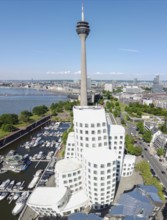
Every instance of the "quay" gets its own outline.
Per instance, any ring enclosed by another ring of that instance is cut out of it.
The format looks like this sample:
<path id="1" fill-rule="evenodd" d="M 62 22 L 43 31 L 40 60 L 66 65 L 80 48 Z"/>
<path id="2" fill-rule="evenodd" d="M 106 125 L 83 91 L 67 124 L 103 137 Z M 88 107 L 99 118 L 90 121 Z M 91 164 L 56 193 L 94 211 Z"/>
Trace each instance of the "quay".
<path id="1" fill-rule="evenodd" d="M 50 115 L 48 116 L 47 116 L 37 121 L 32 124 L 27 126 L 25 129 L 21 129 L 2 139 L 0 139 L 0 149 L 2 149 L 13 143 L 18 140 L 34 131 L 35 130 L 39 128 L 44 125 L 51 120 L 51 115 Z"/>

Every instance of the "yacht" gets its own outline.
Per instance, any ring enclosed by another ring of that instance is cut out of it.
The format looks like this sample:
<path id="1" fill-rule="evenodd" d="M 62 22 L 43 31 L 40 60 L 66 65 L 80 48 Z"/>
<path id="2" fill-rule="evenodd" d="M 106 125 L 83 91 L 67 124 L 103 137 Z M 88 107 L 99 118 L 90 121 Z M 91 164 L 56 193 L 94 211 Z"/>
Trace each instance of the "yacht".
<path id="1" fill-rule="evenodd" d="M 15 180 L 14 180 L 10 182 L 6 189 L 8 190 L 12 190 L 13 187 L 15 183 Z"/>
<path id="2" fill-rule="evenodd" d="M 9 184 L 10 183 L 10 179 L 6 179 L 8 180 L 3 181 L 0 186 L 1 191 L 2 190 L 6 189 L 6 188 Z"/>
<path id="3" fill-rule="evenodd" d="M 8 196 L 9 194 L 9 192 L 2 192 L 0 195 L 0 200 L 2 200 Z"/>
<path id="4" fill-rule="evenodd" d="M 17 199 L 16 204 L 12 211 L 12 214 L 15 215 L 19 214 L 23 209 L 26 204 L 26 201 L 29 195 L 29 193 L 30 192 L 26 191 L 24 192 L 23 192 L 21 196 Z"/>
<path id="5" fill-rule="evenodd" d="M 40 170 L 36 171 L 36 172 L 33 179 L 32 180 L 28 186 L 28 189 L 30 189 L 34 188 L 40 177 L 43 171 L 44 170 Z"/>
<path id="6" fill-rule="evenodd" d="M 16 200 L 20 197 L 21 193 L 20 192 L 16 192 L 13 197 L 13 200 Z"/>
<path id="7" fill-rule="evenodd" d="M 18 182 L 14 185 L 13 190 L 19 190 L 20 187 L 22 183 L 20 182 Z"/>

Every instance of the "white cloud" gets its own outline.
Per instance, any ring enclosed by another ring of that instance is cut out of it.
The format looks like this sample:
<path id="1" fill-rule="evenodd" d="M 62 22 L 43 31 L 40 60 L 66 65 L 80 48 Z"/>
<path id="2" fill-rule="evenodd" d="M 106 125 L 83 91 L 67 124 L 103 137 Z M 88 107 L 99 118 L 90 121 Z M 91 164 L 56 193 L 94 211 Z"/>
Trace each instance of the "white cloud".
<path id="1" fill-rule="evenodd" d="M 81 74 L 81 70 L 79 70 L 73 73 L 76 75 L 80 75 Z"/>
<path id="2" fill-rule="evenodd" d="M 93 74 L 96 75 L 103 75 L 107 73 L 97 72 Z"/>
<path id="3" fill-rule="evenodd" d="M 119 72 L 115 72 L 105 73 L 101 72 L 97 72 L 92 75 L 124 75 L 126 73 Z"/>
<path id="4" fill-rule="evenodd" d="M 135 53 L 139 53 L 139 50 L 135 49 L 123 48 L 118 50 L 123 51 Z"/>
<path id="5" fill-rule="evenodd" d="M 124 75 L 126 73 L 118 72 L 112 72 L 108 74 L 112 75 Z"/>
<path id="6" fill-rule="evenodd" d="M 58 72 L 50 71 L 46 72 L 47 75 L 66 75 L 71 74 L 71 71 L 69 70 L 65 71 Z"/>

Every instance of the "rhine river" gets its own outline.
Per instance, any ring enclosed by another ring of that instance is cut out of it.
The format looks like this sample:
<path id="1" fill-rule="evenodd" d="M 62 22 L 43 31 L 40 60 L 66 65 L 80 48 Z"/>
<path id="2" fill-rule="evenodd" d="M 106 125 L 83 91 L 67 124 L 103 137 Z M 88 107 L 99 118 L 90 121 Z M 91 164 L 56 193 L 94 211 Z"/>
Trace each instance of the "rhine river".
<path id="1" fill-rule="evenodd" d="M 22 111 L 26 110 L 30 111 L 34 108 L 33 107 L 41 105 L 45 105 L 49 107 L 52 103 L 55 103 L 60 101 L 64 101 L 68 100 L 67 96 L 62 94 L 54 93 L 45 90 L 41 90 L 18 88 L 8 88 L 0 87 L 0 115 L 6 113 L 13 113 L 18 114 Z"/>

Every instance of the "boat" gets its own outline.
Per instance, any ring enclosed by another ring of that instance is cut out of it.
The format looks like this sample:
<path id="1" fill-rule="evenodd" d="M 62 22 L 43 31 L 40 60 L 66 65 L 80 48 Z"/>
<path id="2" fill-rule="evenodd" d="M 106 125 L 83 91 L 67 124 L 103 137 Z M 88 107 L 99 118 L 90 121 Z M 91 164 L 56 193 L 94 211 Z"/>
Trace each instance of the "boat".
<path id="1" fill-rule="evenodd" d="M 11 200 L 13 198 L 14 194 L 13 191 L 12 194 L 11 192 L 7 198 L 7 200 Z"/>
<path id="2" fill-rule="evenodd" d="M 8 180 L 3 181 L 0 186 L 1 191 L 2 190 L 6 189 L 10 182 L 10 179 L 6 179 Z"/>
<path id="3" fill-rule="evenodd" d="M 8 196 L 9 194 L 9 192 L 2 192 L 0 195 L 0 200 L 2 200 Z"/>
<path id="4" fill-rule="evenodd" d="M 20 192 L 16 192 L 13 197 L 13 200 L 16 200 L 20 197 L 21 193 Z"/>
<path id="5" fill-rule="evenodd" d="M 29 195 L 29 193 L 30 192 L 26 191 L 24 192 L 23 192 L 21 196 L 17 199 L 16 204 L 12 211 L 12 214 L 15 215 L 19 214 L 23 209 L 26 204 L 26 201 Z"/>
<path id="6" fill-rule="evenodd" d="M 13 190 L 19 190 L 20 187 L 22 183 L 20 182 L 18 182 L 14 185 Z"/>
<path id="7" fill-rule="evenodd" d="M 37 170 L 34 176 L 34 177 L 28 186 L 28 189 L 30 189 L 34 188 L 40 177 L 43 171 L 44 170 L 39 169 L 41 170 Z"/>
<path id="8" fill-rule="evenodd" d="M 13 187 L 15 183 L 15 180 L 13 180 L 13 182 L 12 180 L 6 188 L 8 190 L 12 190 Z"/>

